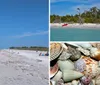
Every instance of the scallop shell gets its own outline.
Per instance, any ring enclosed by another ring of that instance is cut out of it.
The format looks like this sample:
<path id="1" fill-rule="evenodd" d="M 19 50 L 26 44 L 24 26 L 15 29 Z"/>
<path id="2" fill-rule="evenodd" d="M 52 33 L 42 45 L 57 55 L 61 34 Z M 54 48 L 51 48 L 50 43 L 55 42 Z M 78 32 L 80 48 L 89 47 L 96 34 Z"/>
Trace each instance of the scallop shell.
<path id="1" fill-rule="evenodd" d="M 50 67 L 50 78 L 54 77 L 55 75 L 58 71 L 58 64 L 57 63 L 52 67 Z"/>
<path id="2" fill-rule="evenodd" d="M 96 76 L 98 73 L 98 69 L 97 71 L 98 65 L 97 61 L 94 60 L 88 57 L 82 57 L 82 58 L 75 62 L 75 69 L 83 73 L 87 76 L 91 76 L 92 78 Z"/>
<path id="3" fill-rule="evenodd" d="M 71 70 L 76 69 L 74 67 L 74 63 L 70 60 L 63 61 L 59 60 L 58 63 L 58 65 L 61 71 L 67 70 Z"/>
<path id="4" fill-rule="evenodd" d="M 62 72 L 60 71 L 59 70 L 55 76 L 54 76 L 52 80 L 55 81 L 59 81 L 62 77 Z"/>
<path id="5" fill-rule="evenodd" d="M 76 79 L 80 78 L 84 75 L 81 73 L 76 71 L 70 70 L 64 70 L 63 73 L 63 78 L 64 82 L 68 82 L 73 80 Z"/>
<path id="6" fill-rule="evenodd" d="M 50 46 L 50 61 L 54 60 L 55 59 L 62 53 L 63 49 L 62 45 L 59 43 L 51 43 Z"/>

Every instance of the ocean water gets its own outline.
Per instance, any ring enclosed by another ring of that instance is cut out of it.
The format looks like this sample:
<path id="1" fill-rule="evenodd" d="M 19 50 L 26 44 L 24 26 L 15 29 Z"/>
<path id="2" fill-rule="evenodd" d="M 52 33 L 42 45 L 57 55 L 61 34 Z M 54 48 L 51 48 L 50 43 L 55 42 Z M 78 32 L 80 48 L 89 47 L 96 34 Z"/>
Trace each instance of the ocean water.
<path id="1" fill-rule="evenodd" d="M 50 36 L 50 40 L 53 41 L 100 41 L 100 29 L 94 29 L 96 28 L 92 29 L 90 29 L 86 28 L 88 29 L 84 28 L 86 29 L 81 28 L 83 29 L 79 28 L 51 28 Z"/>

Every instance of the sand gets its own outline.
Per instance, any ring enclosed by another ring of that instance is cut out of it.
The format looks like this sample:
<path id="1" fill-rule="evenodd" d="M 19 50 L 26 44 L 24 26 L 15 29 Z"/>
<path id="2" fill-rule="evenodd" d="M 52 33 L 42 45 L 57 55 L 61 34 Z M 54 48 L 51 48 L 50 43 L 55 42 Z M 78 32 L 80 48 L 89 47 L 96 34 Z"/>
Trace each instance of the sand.
<path id="1" fill-rule="evenodd" d="M 25 50 L 15 50 L 3 49 L 5 50 L 0 50 L 0 85 L 48 85 L 48 77 L 49 79 L 48 72 L 49 72 L 48 69 L 48 57 L 46 56 L 39 56 L 39 54 L 40 52 Z M 41 52 L 44 53 L 46 52 Z"/>
<path id="2" fill-rule="evenodd" d="M 96 29 L 94 28 L 100 29 L 100 24 L 87 23 L 82 24 L 76 23 L 72 23 L 74 24 L 68 24 L 68 25 L 63 27 L 64 28 L 87 28 Z M 50 26 L 56 28 L 62 27 L 62 25 L 65 23 L 51 23 Z"/>

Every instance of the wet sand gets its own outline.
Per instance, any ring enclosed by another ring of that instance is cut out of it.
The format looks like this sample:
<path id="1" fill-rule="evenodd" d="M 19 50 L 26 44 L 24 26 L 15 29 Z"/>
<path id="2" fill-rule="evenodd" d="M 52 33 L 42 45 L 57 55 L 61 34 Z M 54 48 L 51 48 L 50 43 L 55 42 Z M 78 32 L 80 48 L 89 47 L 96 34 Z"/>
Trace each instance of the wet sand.
<path id="1" fill-rule="evenodd" d="M 0 50 L 0 85 L 48 85 L 48 77 L 49 79 L 48 74 L 48 57 L 46 56 L 39 56 L 39 54 L 40 52 L 33 51 L 19 50 L 15 50 L 3 49 L 5 50 Z"/>

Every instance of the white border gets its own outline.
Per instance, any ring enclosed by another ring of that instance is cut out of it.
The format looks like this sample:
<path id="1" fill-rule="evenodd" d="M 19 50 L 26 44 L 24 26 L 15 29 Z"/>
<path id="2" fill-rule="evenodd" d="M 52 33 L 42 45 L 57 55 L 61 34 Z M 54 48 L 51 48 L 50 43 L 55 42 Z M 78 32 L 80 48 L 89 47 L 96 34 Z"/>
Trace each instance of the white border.
<path id="1" fill-rule="evenodd" d="M 49 12 L 48 10 L 49 14 L 48 12 L 49 18 L 49 52 L 48 63 L 49 67 L 48 65 L 49 68 L 48 71 L 49 69 L 49 74 L 48 72 L 49 78 L 49 85 L 50 85 L 50 0 L 48 0 L 48 6 Z"/>

